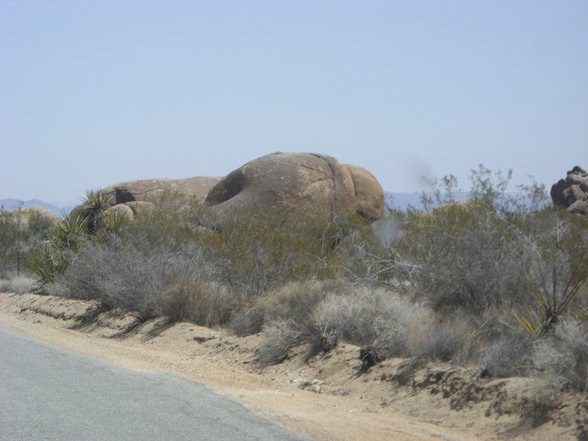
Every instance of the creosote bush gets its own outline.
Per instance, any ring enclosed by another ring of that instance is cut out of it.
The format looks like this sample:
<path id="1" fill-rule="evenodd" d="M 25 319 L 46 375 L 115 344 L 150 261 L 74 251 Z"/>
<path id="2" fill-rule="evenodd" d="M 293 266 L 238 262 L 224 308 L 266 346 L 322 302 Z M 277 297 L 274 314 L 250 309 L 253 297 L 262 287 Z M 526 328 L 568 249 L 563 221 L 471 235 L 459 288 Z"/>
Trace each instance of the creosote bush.
<path id="1" fill-rule="evenodd" d="M 290 281 L 301 281 L 312 278 L 331 278 L 336 276 L 337 271 L 333 261 L 335 255 L 333 246 L 334 238 L 342 235 L 349 226 L 332 223 L 325 225 L 313 225 L 310 220 L 300 219 L 299 215 L 286 211 L 275 210 L 259 213 L 254 213 L 241 219 L 225 224 L 217 234 L 209 235 L 204 243 L 208 253 L 223 274 L 223 281 L 233 288 L 246 292 L 255 298 Z"/>

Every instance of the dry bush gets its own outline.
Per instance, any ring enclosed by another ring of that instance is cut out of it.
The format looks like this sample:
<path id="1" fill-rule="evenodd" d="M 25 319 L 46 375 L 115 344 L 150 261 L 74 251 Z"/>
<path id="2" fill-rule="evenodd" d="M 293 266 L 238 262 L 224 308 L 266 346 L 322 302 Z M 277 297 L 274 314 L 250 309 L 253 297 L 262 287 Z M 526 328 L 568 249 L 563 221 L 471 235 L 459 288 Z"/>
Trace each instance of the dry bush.
<path id="1" fill-rule="evenodd" d="M 309 344 L 305 359 L 332 349 L 339 339 L 365 347 L 371 347 L 386 356 L 416 356 L 449 361 L 462 354 L 463 347 L 471 341 L 472 329 L 466 322 L 443 322 L 427 307 L 414 303 L 392 291 L 381 288 L 359 287 L 339 282 L 316 283 L 301 291 L 302 285 L 288 285 L 270 296 L 262 303 L 266 309 L 264 313 L 268 324 L 264 329 L 264 334 L 267 338 L 262 347 L 259 362 L 280 362 L 292 346 L 303 343 Z"/>
<path id="2" fill-rule="evenodd" d="M 255 334 L 260 332 L 263 328 L 265 320 L 264 309 L 259 305 L 255 305 L 251 307 L 246 308 L 234 316 L 228 327 L 237 335 L 241 337 Z"/>
<path id="3" fill-rule="evenodd" d="M 176 321 L 188 321 L 203 326 L 215 326 L 224 325 L 230 320 L 233 313 L 239 309 L 240 298 L 224 285 L 214 282 L 206 281 L 198 277 L 192 277 L 178 280 L 164 290 L 161 297 L 160 306 L 163 313 Z"/>
<path id="4" fill-rule="evenodd" d="M 510 335 L 499 339 L 489 345 L 484 349 L 480 359 L 480 376 L 485 377 L 500 378 L 525 375 L 529 373 L 531 362 L 530 358 L 532 349 L 532 341 L 525 335 Z"/>
<path id="5" fill-rule="evenodd" d="M 266 322 L 279 320 L 289 320 L 300 328 L 310 328 L 313 321 L 313 315 L 319 303 L 329 295 L 335 293 L 342 294 L 350 291 L 353 285 L 341 280 L 308 280 L 299 282 L 290 282 L 270 291 L 258 300 L 254 306 L 246 310 L 234 319 L 231 325 L 232 330 L 238 335 L 248 335 L 260 332 Z"/>
<path id="6" fill-rule="evenodd" d="M 59 284 L 67 290 L 62 294 L 69 297 L 98 300 L 110 307 L 116 307 L 137 312 L 144 318 L 148 318 L 156 314 L 158 296 L 169 277 L 171 266 L 164 256 L 154 254 L 146 255 L 130 245 L 120 244 L 106 246 L 88 241 L 75 256 L 63 275 L 58 278 Z"/>
<path id="7" fill-rule="evenodd" d="M 552 332 L 536 342 L 532 356 L 534 364 L 541 374 L 554 384 L 560 387 L 570 386 L 579 391 L 588 392 L 588 322 L 579 320 L 568 319 L 557 324 Z"/>
<path id="8" fill-rule="evenodd" d="M 402 218 L 404 234 L 395 245 L 398 252 L 420 269 L 410 273 L 410 282 L 430 302 L 434 309 L 441 311 L 459 308 L 478 314 L 491 307 L 515 304 L 526 291 L 521 269 L 529 260 L 525 245 L 520 242 L 509 224 L 505 222 L 496 208 L 481 201 L 472 201 L 465 203 L 455 203 L 441 207 L 429 213 L 408 213 Z"/>
<path id="9" fill-rule="evenodd" d="M 190 247 L 182 249 L 157 248 L 151 249 L 144 247 L 139 248 L 133 243 L 128 243 L 116 238 L 111 238 L 110 242 L 105 244 L 88 241 L 83 244 L 63 274 L 59 276 L 57 285 L 63 296 L 87 299 L 95 299 L 110 307 L 116 307 L 136 312 L 145 319 L 162 313 L 161 294 L 167 289 L 187 274 L 202 274 L 208 266 L 203 263 L 198 248 Z M 166 307 L 171 308 L 168 301 Z"/>
<path id="10" fill-rule="evenodd" d="M 280 363 L 287 357 L 289 349 L 294 346 L 300 343 L 304 332 L 300 330 L 295 323 L 289 320 L 278 320 L 270 323 L 265 327 L 263 332 L 264 336 L 264 342 L 258 350 L 254 359 L 255 363 L 260 366 L 265 366 Z"/>
<path id="11" fill-rule="evenodd" d="M 318 307 L 314 317 L 317 328 L 336 334 L 340 339 L 362 346 L 372 346 L 383 349 L 390 355 L 399 355 L 407 353 L 408 336 L 411 323 L 420 320 L 425 312 L 422 306 L 414 304 L 395 293 L 381 288 L 358 287 L 353 292 L 340 295 L 334 294 L 330 295 Z"/>
<path id="12" fill-rule="evenodd" d="M 444 319 L 433 313 L 424 316 L 419 320 L 415 320 L 410 323 L 410 330 L 408 338 L 408 353 L 413 356 L 443 361 L 466 361 L 472 348 L 474 331 L 468 321 L 462 318 Z"/>
<path id="13" fill-rule="evenodd" d="M 233 324 L 233 329 L 250 329 L 252 323 L 259 324 L 265 323 L 263 329 L 264 341 L 255 360 L 260 365 L 274 364 L 282 361 L 287 355 L 289 349 L 293 346 L 303 343 L 309 343 L 305 359 L 307 360 L 322 352 L 327 352 L 336 345 L 338 336 L 334 330 L 323 326 L 316 322 L 316 313 L 321 304 L 328 296 L 335 295 L 341 296 L 349 293 L 354 287 L 345 281 L 326 281 L 311 280 L 303 282 L 290 282 L 261 298 L 255 307 L 245 312 L 240 319 Z"/>
<path id="14" fill-rule="evenodd" d="M 381 288 L 358 287 L 351 293 L 343 295 L 330 295 L 318 307 L 314 317 L 316 326 L 324 334 L 334 334 L 341 339 L 362 346 L 369 346 L 388 356 L 412 356 L 447 361 L 466 361 L 477 351 L 475 346 L 481 344 L 476 339 L 475 329 L 467 317 L 448 319 L 437 314 L 424 304 L 414 302 L 395 292 Z"/>
<path id="15" fill-rule="evenodd" d="M 7 274 L 4 278 L 0 279 L 0 292 L 8 292 L 20 294 L 33 292 L 37 285 L 36 280 L 26 275 L 20 274 L 21 275 L 13 274 Z"/>
<path id="16" fill-rule="evenodd" d="M 293 344 L 309 343 L 306 359 L 331 349 L 339 339 L 362 346 L 371 346 L 387 356 L 416 356 L 449 361 L 459 354 L 472 332 L 470 327 L 460 323 L 442 324 L 434 313 L 424 306 L 410 301 L 394 292 L 381 288 L 359 287 L 340 282 L 315 282 L 310 284 L 290 284 L 271 294 L 258 305 L 257 312 L 262 311 L 269 325 L 264 328 L 264 334 L 270 337 L 264 344 L 263 360 L 279 360 Z M 280 330 L 275 337 L 271 336 L 277 322 Z M 267 352 L 281 356 L 266 357 Z"/>
<path id="17" fill-rule="evenodd" d="M 31 209 L 23 210 L 19 208 L 12 211 L 6 211 L 0 206 L 0 277 L 7 278 L 12 277 L 14 273 L 30 272 L 32 268 L 31 262 L 33 254 L 42 248 L 55 226 L 52 219 L 39 210 Z"/>

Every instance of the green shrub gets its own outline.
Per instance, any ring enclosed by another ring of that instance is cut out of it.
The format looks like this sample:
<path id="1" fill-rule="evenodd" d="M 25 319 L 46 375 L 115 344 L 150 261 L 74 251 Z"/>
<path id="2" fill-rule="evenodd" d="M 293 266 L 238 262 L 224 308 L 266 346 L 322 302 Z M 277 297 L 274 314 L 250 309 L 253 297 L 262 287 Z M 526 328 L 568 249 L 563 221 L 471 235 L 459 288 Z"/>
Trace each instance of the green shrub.
<path id="1" fill-rule="evenodd" d="M 334 276 L 332 261 L 335 257 L 331 243 L 339 228 L 332 225 L 310 225 L 303 219 L 298 219 L 291 213 L 275 210 L 253 214 L 224 225 L 222 230 L 215 234 L 208 235 L 202 243 L 210 259 L 215 262 L 223 276 L 223 281 L 233 287 L 254 297 L 259 296 L 289 281 L 300 281 L 314 277 L 329 278 Z"/>

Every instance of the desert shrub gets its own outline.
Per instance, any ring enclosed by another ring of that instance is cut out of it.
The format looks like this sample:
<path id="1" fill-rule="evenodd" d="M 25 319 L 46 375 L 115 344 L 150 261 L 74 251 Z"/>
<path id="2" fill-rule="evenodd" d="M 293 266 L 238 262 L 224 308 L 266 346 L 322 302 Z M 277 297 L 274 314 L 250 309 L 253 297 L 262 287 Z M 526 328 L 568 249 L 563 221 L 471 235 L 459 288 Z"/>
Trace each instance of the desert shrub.
<path id="1" fill-rule="evenodd" d="M 342 276 L 356 284 L 364 286 L 383 287 L 397 291 L 409 292 L 411 288 L 404 282 L 411 279 L 412 273 L 419 270 L 419 266 L 405 257 L 393 246 L 399 234 L 400 223 L 396 218 L 396 214 L 390 212 L 387 218 L 379 221 L 374 225 L 360 225 L 343 239 L 336 249 L 336 264 L 339 265 Z"/>
<path id="2" fill-rule="evenodd" d="M 310 329 L 313 324 L 314 313 L 319 303 L 332 293 L 340 293 L 348 292 L 353 287 L 348 283 L 341 280 L 308 280 L 304 281 L 289 282 L 275 289 L 268 292 L 262 297 L 258 299 L 253 307 L 247 309 L 235 319 L 231 326 L 235 333 L 239 335 L 247 335 L 260 332 L 264 324 L 273 321 L 288 320 L 300 329 Z"/>
<path id="3" fill-rule="evenodd" d="M 468 321 L 463 318 L 442 318 L 435 314 L 431 313 L 418 320 L 414 320 L 409 324 L 408 343 L 408 354 L 418 357 L 443 361 L 458 361 L 465 362 L 471 354 L 467 351 L 472 347 L 464 348 L 474 344 L 473 337 L 474 331 Z"/>
<path id="4" fill-rule="evenodd" d="M 379 251 L 383 268 L 388 268 L 392 280 L 396 279 L 398 287 L 407 287 L 420 298 L 425 299 L 436 311 L 451 313 L 457 310 L 478 316 L 493 310 L 505 325 L 523 330 L 535 339 L 545 332 L 560 318 L 569 314 L 576 315 L 584 307 L 578 294 L 588 278 L 588 219 L 558 209 L 546 208 L 545 188 L 534 184 L 525 188 L 526 194 L 519 198 L 505 194 L 509 178 L 497 173 L 495 177 L 482 166 L 473 172 L 470 200 L 455 202 L 456 179 L 452 177 L 444 178 L 445 193 L 438 191 L 428 198 L 425 205 L 430 209 L 426 212 L 411 210 L 395 213 L 395 218 L 400 225 L 400 232 L 387 251 Z"/>
<path id="5" fill-rule="evenodd" d="M 267 320 L 288 319 L 298 323 L 308 323 L 313 320 L 313 316 L 318 304 L 328 296 L 334 293 L 341 294 L 348 292 L 352 289 L 351 285 L 343 281 L 328 280 L 324 281 L 316 280 L 310 280 L 299 282 L 290 282 L 271 292 L 266 296 L 260 300 L 259 304 L 263 309 Z"/>
<path id="6" fill-rule="evenodd" d="M 216 234 L 207 236 L 202 242 L 210 259 L 214 261 L 223 275 L 223 281 L 233 287 L 254 297 L 259 296 L 289 281 L 299 281 L 315 277 L 328 278 L 332 276 L 334 266 L 328 261 L 334 257 L 333 248 L 330 244 L 339 229 L 331 226 L 311 225 L 287 211 L 270 210 L 266 212 L 255 213 L 227 224 Z"/>
<path id="7" fill-rule="evenodd" d="M 58 279 L 58 286 L 65 291 L 61 295 L 79 298 L 96 299 L 108 306 L 135 311 L 145 318 L 161 313 L 161 294 L 187 274 L 197 275 L 201 262 L 198 249 L 190 248 L 175 250 L 164 248 L 150 250 L 136 247 L 133 243 L 127 242 L 113 236 L 107 244 L 87 241 L 73 257 L 68 267 Z"/>
<path id="8" fill-rule="evenodd" d="M 263 332 L 266 339 L 262 346 L 262 355 L 259 361 L 279 362 L 293 345 L 308 343 L 306 359 L 331 349 L 340 340 L 366 347 L 370 347 L 387 356 L 413 356 L 443 360 L 451 360 L 461 353 L 472 333 L 471 327 L 464 322 L 445 322 L 424 305 L 412 302 L 405 297 L 384 288 L 360 287 L 349 284 L 330 284 L 325 285 L 331 289 L 301 296 L 301 291 L 294 290 L 290 287 L 281 293 L 281 302 L 277 296 L 270 297 L 270 304 L 275 305 L 266 314 L 267 319 Z M 267 355 L 274 354 L 274 358 Z"/>
<path id="9" fill-rule="evenodd" d="M 399 253 L 405 256 L 419 268 L 411 274 L 410 281 L 422 295 L 428 299 L 436 310 L 461 308 L 477 314 L 495 305 L 509 305 L 521 301 L 521 297 L 525 292 L 525 281 L 520 268 L 527 262 L 528 256 L 509 224 L 504 221 L 494 207 L 485 201 L 473 201 L 451 204 L 436 209 L 429 213 L 409 213 L 402 218 L 405 233 L 396 246 Z"/>
<path id="10" fill-rule="evenodd" d="M 233 314 L 240 309 L 240 297 L 225 286 L 216 282 L 207 281 L 198 276 L 183 275 L 177 280 L 173 281 L 171 285 L 165 288 L 160 298 L 161 312 L 176 321 L 189 321 L 204 326 L 216 326 L 223 325 L 230 321 Z"/>
<path id="11" fill-rule="evenodd" d="M 470 326 L 464 321 L 442 319 L 425 306 L 411 301 L 407 297 L 382 288 L 358 287 L 352 293 L 343 295 L 331 295 L 320 304 L 315 315 L 317 328 L 323 330 L 323 333 L 333 333 L 343 340 L 362 346 L 371 346 L 387 356 L 413 356 L 444 360 L 450 360 L 460 353 L 472 332 Z"/>
<path id="12" fill-rule="evenodd" d="M 265 322 L 265 317 L 263 308 L 258 305 L 255 305 L 250 307 L 244 308 L 237 314 L 233 318 L 228 326 L 235 335 L 242 337 L 258 333 L 262 330 Z"/>
<path id="13" fill-rule="evenodd" d="M 88 241 L 71 260 L 70 264 L 58 280 L 61 287 L 65 289 L 63 296 L 87 299 L 96 299 L 111 307 L 120 307 L 124 309 L 142 309 L 142 312 L 148 314 L 158 290 L 163 284 L 161 277 L 166 268 L 157 265 L 152 256 L 146 256 L 130 245 L 126 245 L 119 242 L 110 244 L 110 246 Z"/>
<path id="14" fill-rule="evenodd" d="M 416 320 L 422 311 L 419 306 L 414 304 L 392 292 L 381 288 L 358 287 L 349 293 L 339 294 L 332 294 L 321 303 L 317 309 L 315 317 L 318 328 L 333 332 L 341 339 L 357 345 L 367 345 L 385 349 L 391 354 L 405 354 L 407 350 L 407 339 L 411 321 Z"/>
<path id="15" fill-rule="evenodd" d="M 13 212 L 9 212 L 2 210 L 0 214 L 0 275 L 15 270 L 18 264 L 21 229 L 19 219 Z"/>
<path id="16" fill-rule="evenodd" d="M 572 215 L 560 209 L 545 209 L 531 217 L 524 230 L 530 257 L 526 271 L 527 286 L 533 299 L 525 311 L 517 312 L 517 320 L 533 337 L 538 337 L 547 332 L 564 315 L 578 315 L 579 311 L 585 304 L 585 298 L 579 296 L 588 279 L 588 221 L 585 217 Z"/>
<path id="17" fill-rule="evenodd" d="M 484 350 L 480 358 L 480 375 L 497 378 L 525 375 L 529 373 L 531 366 L 531 362 L 530 358 L 532 350 L 532 341 L 527 335 L 521 334 L 512 334 L 503 337 L 487 345 Z"/>
<path id="18" fill-rule="evenodd" d="M 302 290 L 295 289 L 291 286 L 266 300 L 266 316 L 271 324 L 279 321 L 281 327 L 291 326 L 292 335 L 297 335 L 297 343 L 303 342 L 310 343 L 307 359 L 319 352 L 330 350 L 339 339 L 359 345 L 369 345 L 384 349 L 390 354 L 406 354 L 408 335 L 411 321 L 416 320 L 422 311 L 418 305 L 414 305 L 388 290 L 359 287 L 343 282 L 316 283 Z M 277 340 L 273 340 L 271 346 L 277 345 Z"/>
<path id="19" fill-rule="evenodd" d="M 46 215 L 34 209 L 6 211 L 0 208 L 0 276 L 31 272 L 31 266 L 34 254 L 42 247 L 54 228 L 53 222 Z"/>
<path id="20" fill-rule="evenodd" d="M 264 342 L 257 351 L 254 360 L 257 365 L 264 366 L 280 363 L 288 356 L 289 349 L 301 342 L 303 337 L 304 331 L 300 330 L 295 322 L 283 319 L 271 322 L 265 327 L 263 332 L 264 338 Z"/>
<path id="21" fill-rule="evenodd" d="M 25 293 L 29 293 L 34 291 L 37 285 L 35 279 L 23 274 L 16 274 L 6 274 L 0 281 L 0 292 L 11 292 L 19 294 Z"/>
<path id="22" fill-rule="evenodd" d="M 542 375 L 546 377 L 550 382 L 561 387 L 570 386 L 579 391 L 588 392 L 588 341 L 586 337 L 588 333 L 588 323 L 584 321 L 568 319 L 557 324 L 551 333 L 538 340 L 534 347 L 532 358 L 534 365 Z"/>
<path id="23" fill-rule="evenodd" d="M 207 215 L 206 209 L 193 203 L 187 203 L 183 205 L 173 199 L 168 203 L 162 206 L 163 202 L 150 211 L 142 213 L 132 222 L 125 223 L 124 227 L 116 233 L 125 241 L 134 243 L 135 246 L 146 252 L 150 249 L 177 249 L 188 243 L 192 244 L 201 242 L 203 234 L 197 227 Z"/>

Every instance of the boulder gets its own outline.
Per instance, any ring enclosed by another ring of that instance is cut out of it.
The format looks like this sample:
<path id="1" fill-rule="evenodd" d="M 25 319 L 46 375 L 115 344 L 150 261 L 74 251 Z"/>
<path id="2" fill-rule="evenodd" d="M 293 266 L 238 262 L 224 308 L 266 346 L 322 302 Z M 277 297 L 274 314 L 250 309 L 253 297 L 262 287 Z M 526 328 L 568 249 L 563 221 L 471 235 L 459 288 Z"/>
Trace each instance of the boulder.
<path id="1" fill-rule="evenodd" d="M 584 215 L 588 215 L 588 201 L 584 200 L 577 200 L 567 208 L 568 211 L 572 213 L 580 214 Z"/>
<path id="2" fill-rule="evenodd" d="M 355 192 L 355 196 L 357 203 L 357 213 L 372 221 L 384 218 L 385 214 L 384 192 L 377 180 L 368 170 L 357 166 L 349 165 L 345 165 L 350 173 L 354 186 Z"/>
<path id="3" fill-rule="evenodd" d="M 567 172 L 566 179 L 561 179 L 556 183 L 552 185 L 550 193 L 554 205 L 562 207 L 573 213 L 584 214 L 588 214 L 587 208 L 588 204 L 588 172 L 576 165 L 573 169 Z"/>
<path id="4" fill-rule="evenodd" d="M 111 195 L 113 204 L 115 205 L 138 201 L 159 204 L 175 198 L 181 201 L 186 201 L 203 202 L 209 191 L 220 179 L 215 177 L 193 177 L 184 179 L 152 179 L 136 180 L 124 182 L 107 187 L 103 191 Z"/>
<path id="5" fill-rule="evenodd" d="M 124 204 L 118 204 L 120 205 L 115 205 L 105 210 L 105 215 L 107 216 L 112 215 L 117 216 L 124 216 L 124 220 L 131 221 L 134 219 L 135 215 L 132 209 L 128 205 Z"/>
<path id="6" fill-rule="evenodd" d="M 123 204 L 130 209 L 134 217 L 149 214 L 154 210 L 155 204 L 151 202 L 141 201 L 133 201 Z"/>
<path id="7" fill-rule="evenodd" d="M 297 222 L 312 221 L 313 225 L 350 220 L 358 215 L 372 222 L 385 217 L 384 193 L 376 178 L 368 171 L 360 167 L 342 164 L 332 157 L 313 153 L 283 153 L 279 152 L 260 157 L 247 163 L 222 178 L 206 177 L 196 177 L 178 180 L 152 179 L 129 181 L 109 186 L 102 190 L 111 196 L 111 204 L 118 212 L 125 213 L 126 218 L 133 219 L 158 207 L 175 206 L 190 202 L 201 203 L 207 207 L 202 217 L 195 221 L 203 227 L 217 229 L 248 216 L 275 210 L 290 216 Z"/>
<path id="8" fill-rule="evenodd" d="M 214 227 L 221 228 L 223 224 L 237 220 L 248 213 L 273 210 L 293 214 L 298 219 L 311 219 L 316 222 L 329 222 L 335 219 L 349 219 L 358 214 L 372 221 L 384 217 L 384 202 L 383 191 L 376 179 L 367 171 L 358 167 L 340 164 L 334 157 L 311 153 L 287 153 L 277 152 L 256 159 L 231 172 L 211 189 L 205 201 L 211 210 Z"/>

